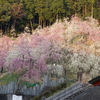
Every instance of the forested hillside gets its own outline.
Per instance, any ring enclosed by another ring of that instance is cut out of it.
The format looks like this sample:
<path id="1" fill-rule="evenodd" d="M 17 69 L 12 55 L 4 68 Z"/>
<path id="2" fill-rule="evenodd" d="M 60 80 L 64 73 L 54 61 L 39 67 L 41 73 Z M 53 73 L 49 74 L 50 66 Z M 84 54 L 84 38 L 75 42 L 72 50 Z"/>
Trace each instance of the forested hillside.
<path id="1" fill-rule="evenodd" d="M 98 0 L 0 0 L 0 33 L 10 36 L 11 34 L 11 30 L 14 29 L 15 29 L 16 33 L 16 35 L 25 30 L 23 29 L 27 26 L 29 27 L 31 32 L 39 25 L 42 25 L 40 26 L 45 27 L 51 25 L 57 20 L 62 19 L 66 17 L 72 18 L 70 17 L 75 14 L 76 14 L 83 19 L 88 16 L 89 17 L 91 16 L 99 20 L 100 20 L 100 1 Z"/>

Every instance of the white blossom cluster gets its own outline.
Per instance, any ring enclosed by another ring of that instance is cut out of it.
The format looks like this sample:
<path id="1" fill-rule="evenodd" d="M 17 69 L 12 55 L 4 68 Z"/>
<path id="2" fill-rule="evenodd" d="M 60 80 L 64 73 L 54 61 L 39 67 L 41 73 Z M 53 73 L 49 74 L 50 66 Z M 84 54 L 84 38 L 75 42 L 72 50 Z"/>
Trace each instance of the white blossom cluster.
<path id="1" fill-rule="evenodd" d="M 51 64 L 47 66 L 48 68 L 49 75 L 50 74 L 55 74 L 59 76 L 62 76 L 63 72 L 63 66 L 62 65 L 58 65 L 57 63 L 57 65 L 53 64 L 52 66 Z"/>
<path id="2" fill-rule="evenodd" d="M 100 75 L 100 56 L 96 56 L 92 54 L 90 55 L 88 55 L 83 52 L 79 53 L 74 53 L 71 58 L 71 61 L 69 65 L 70 69 L 75 72 L 85 71 L 91 73 L 89 74 L 93 77 Z"/>

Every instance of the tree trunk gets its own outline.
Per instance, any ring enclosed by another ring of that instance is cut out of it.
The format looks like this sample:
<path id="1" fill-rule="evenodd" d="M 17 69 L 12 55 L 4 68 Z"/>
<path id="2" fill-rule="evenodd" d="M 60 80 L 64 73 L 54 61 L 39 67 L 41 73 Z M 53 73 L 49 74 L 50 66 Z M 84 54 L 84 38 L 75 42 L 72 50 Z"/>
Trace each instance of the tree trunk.
<path id="1" fill-rule="evenodd" d="M 56 21 L 60 20 L 59 19 L 59 15 L 57 13 L 56 17 Z"/>
<path id="2" fill-rule="evenodd" d="M 39 24 L 41 27 L 43 23 L 40 17 L 39 18 Z"/>
<path id="3" fill-rule="evenodd" d="M 32 35 L 34 31 L 32 21 L 30 19 L 30 24 L 32 33 Z"/>
<path id="4" fill-rule="evenodd" d="M 93 17 L 93 13 L 95 13 L 93 11 L 94 7 L 93 9 L 93 4 L 92 2 L 91 13 L 91 17 Z"/>
<path id="5" fill-rule="evenodd" d="M 16 18 L 15 20 L 14 18 L 13 29 L 15 29 Z"/>
<path id="6" fill-rule="evenodd" d="M 7 26 L 5 24 L 5 29 L 4 34 L 7 35 Z"/>
<path id="7" fill-rule="evenodd" d="M 10 35 L 9 33 L 10 27 L 10 22 L 9 20 L 7 30 L 7 34 Z"/>
<path id="8" fill-rule="evenodd" d="M 64 76 L 68 75 L 67 74 L 67 71 L 65 67 L 64 69 Z"/>
<path id="9" fill-rule="evenodd" d="M 85 3 L 85 16 L 87 13 L 87 7 Z"/>
<path id="10" fill-rule="evenodd" d="M 39 16 L 39 25 L 41 25 L 41 20 Z"/>
<path id="11" fill-rule="evenodd" d="M 82 16 L 84 16 L 84 12 L 85 8 L 83 5 L 82 12 Z"/>
<path id="12" fill-rule="evenodd" d="M 15 31 L 15 27 L 16 19 L 13 19 L 13 22 L 11 28 L 11 34 L 14 35 Z"/>
<path id="13" fill-rule="evenodd" d="M 77 75 L 77 81 L 82 81 L 82 74 L 85 72 L 78 72 Z"/>
<path id="14" fill-rule="evenodd" d="M 1 69 L 1 73 L 3 73 L 3 66 Z"/>
<path id="15" fill-rule="evenodd" d="M 43 20 L 43 28 L 47 27 L 46 26 L 46 20 Z"/>
<path id="16" fill-rule="evenodd" d="M 1 23 L 0 35 L 1 36 L 3 36 L 3 32 L 2 25 Z"/>

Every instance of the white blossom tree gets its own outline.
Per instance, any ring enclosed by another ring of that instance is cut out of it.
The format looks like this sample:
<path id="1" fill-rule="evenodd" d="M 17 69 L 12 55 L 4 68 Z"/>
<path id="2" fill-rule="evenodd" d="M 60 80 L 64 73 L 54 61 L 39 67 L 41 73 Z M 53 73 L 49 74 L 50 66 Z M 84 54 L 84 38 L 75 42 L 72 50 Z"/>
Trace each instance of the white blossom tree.
<path id="1" fill-rule="evenodd" d="M 52 77 L 52 75 L 55 75 L 59 77 L 61 77 L 63 75 L 63 66 L 62 65 L 59 65 L 57 64 L 56 66 L 55 64 L 52 65 L 52 64 L 47 65 L 47 68 L 48 68 L 48 74 Z M 51 75 L 51 74 L 53 74 Z"/>
<path id="2" fill-rule="evenodd" d="M 71 63 L 70 61 L 69 67 L 71 70 L 72 71 L 77 73 L 80 72 L 84 71 L 90 73 L 90 74 L 92 77 L 96 77 L 96 76 L 100 75 L 100 57 L 98 56 L 92 55 L 94 54 L 89 55 L 84 52 L 79 52 L 81 53 L 73 53 L 73 54 L 71 58 Z"/>

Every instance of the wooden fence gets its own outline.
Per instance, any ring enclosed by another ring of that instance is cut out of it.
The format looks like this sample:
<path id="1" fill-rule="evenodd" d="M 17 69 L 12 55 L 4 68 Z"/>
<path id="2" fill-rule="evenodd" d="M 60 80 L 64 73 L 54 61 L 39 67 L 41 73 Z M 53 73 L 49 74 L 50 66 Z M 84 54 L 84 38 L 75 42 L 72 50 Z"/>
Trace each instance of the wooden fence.
<path id="1" fill-rule="evenodd" d="M 20 92 L 24 95 L 35 95 L 33 96 L 38 95 L 39 95 L 45 86 L 47 86 L 54 87 L 64 82 L 64 78 L 60 78 L 58 81 L 54 80 L 50 81 L 49 77 L 46 75 L 44 77 L 44 81 L 42 85 L 36 84 L 38 85 L 28 88 L 27 87 L 25 84 L 23 87 L 19 86 Z M 14 94 L 17 88 L 17 83 L 15 82 L 11 82 L 7 85 L 1 85 L 0 88 L 0 94 Z"/>

